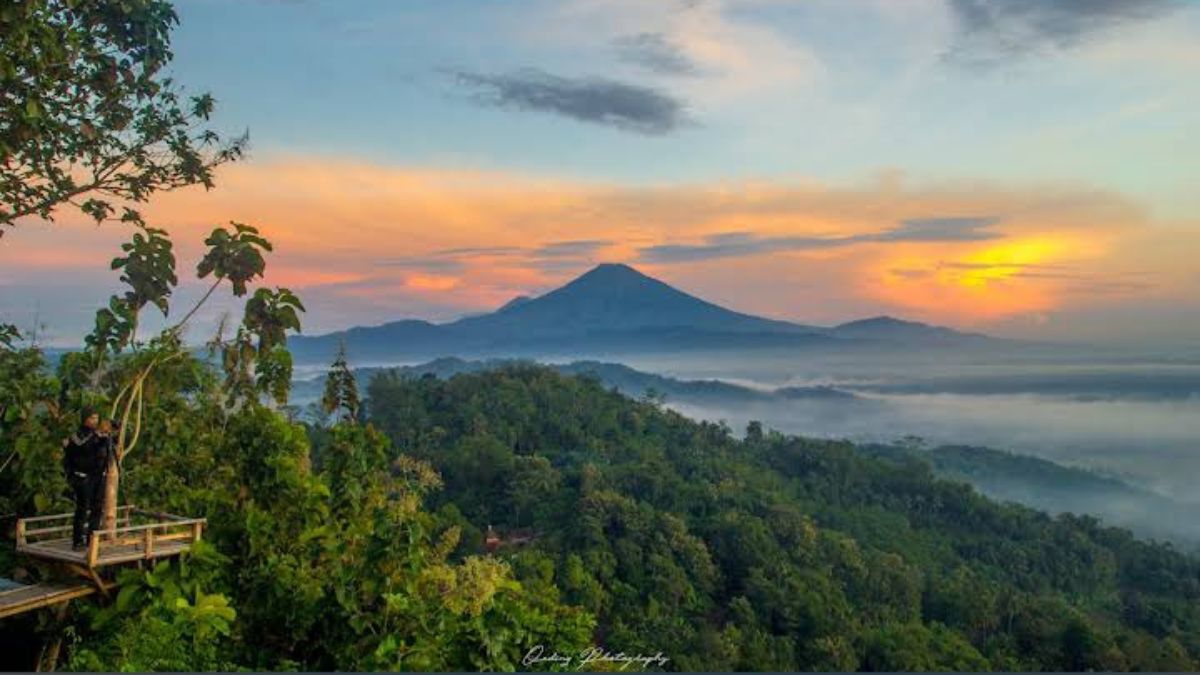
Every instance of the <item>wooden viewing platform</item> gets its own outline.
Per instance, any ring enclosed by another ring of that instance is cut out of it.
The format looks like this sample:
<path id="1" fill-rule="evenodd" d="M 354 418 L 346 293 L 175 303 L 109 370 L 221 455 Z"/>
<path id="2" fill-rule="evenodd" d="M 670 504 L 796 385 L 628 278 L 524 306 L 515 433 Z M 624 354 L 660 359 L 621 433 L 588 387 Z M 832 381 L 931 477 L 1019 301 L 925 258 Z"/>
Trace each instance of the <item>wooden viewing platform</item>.
<path id="1" fill-rule="evenodd" d="M 91 595 L 100 590 L 107 593 L 115 584 L 105 581 L 100 589 L 92 582 L 67 582 L 63 583 L 14 584 L 0 591 L 0 618 L 6 617 Z"/>
<path id="2" fill-rule="evenodd" d="M 206 519 L 184 517 L 142 510 L 132 506 L 118 507 L 116 528 L 94 532 L 89 547 L 77 551 L 71 548 L 72 514 L 68 513 L 18 519 L 16 529 L 16 550 L 20 553 L 40 559 L 79 564 L 94 572 L 95 568 L 116 564 L 174 556 L 190 549 L 193 543 L 201 538 Z"/>
<path id="3" fill-rule="evenodd" d="M 202 518 L 189 518 L 139 509 L 133 506 L 118 507 L 116 528 L 95 532 L 88 546 L 81 550 L 72 550 L 71 539 L 73 513 L 67 513 L 18 519 L 16 526 L 16 549 L 19 553 L 49 562 L 61 564 L 77 578 L 82 577 L 87 581 L 50 581 L 33 584 L 16 584 L 6 581 L 0 588 L 0 618 L 67 602 L 99 592 L 105 596 L 117 584 L 100 576 L 99 569 L 108 566 L 175 556 L 190 549 L 201 537 L 206 520 Z"/>

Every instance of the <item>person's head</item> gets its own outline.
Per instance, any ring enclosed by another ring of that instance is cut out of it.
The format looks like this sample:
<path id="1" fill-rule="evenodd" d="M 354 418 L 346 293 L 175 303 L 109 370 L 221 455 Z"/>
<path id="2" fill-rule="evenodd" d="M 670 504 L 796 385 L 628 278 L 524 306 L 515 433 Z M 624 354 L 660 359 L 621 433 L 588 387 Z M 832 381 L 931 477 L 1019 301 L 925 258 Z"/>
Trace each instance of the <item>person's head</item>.
<path id="1" fill-rule="evenodd" d="M 100 414 L 91 408 L 84 408 L 81 412 L 81 426 L 88 429 L 93 430 L 97 429 L 100 423 Z"/>

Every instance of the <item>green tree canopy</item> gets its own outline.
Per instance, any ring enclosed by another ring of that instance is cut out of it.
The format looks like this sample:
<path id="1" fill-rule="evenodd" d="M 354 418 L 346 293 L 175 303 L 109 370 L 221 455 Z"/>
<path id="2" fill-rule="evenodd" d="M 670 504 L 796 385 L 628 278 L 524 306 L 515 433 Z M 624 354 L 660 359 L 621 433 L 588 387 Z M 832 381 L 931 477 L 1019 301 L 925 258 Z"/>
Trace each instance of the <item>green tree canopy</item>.
<path id="1" fill-rule="evenodd" d="M 125 222 L 143 223 L 135 205 L 146 201 L 156 192 L 198 183 L 211 188 L 214 167 L 241 156 L 246 136 L 226 141 L 205 125 L 214 109 L 214 99 L 208 94 L 185 97 L 163 70 L 171 60 L 170 31 L 179 22 L 172 5 L 164 0 L 122 0 L 116 3 L 73 0 L 27 0 L 0 5 L 0 124 L 0 235 L 26 215 L 52 220 L 58 207 L 70 203 L 98 221 L 116 217 Z"/>

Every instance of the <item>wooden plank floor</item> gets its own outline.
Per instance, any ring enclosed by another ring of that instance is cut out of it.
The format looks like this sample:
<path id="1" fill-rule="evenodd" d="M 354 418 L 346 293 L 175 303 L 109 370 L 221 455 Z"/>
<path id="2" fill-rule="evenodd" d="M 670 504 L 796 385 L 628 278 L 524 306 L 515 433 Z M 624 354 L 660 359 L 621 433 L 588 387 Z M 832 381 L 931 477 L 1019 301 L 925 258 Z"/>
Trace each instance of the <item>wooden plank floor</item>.
<path id="1" fill-rule="evenodd" d="M 70 538 L 27 543 L 19 549 L 21 553 L 31 556 L 78 563 L 87 566 L 87 549 L 72 550 Z M 147 556 L 141 544 L 133 544 L 116 546 L 102 542 L 96 563 L 97 567 L 145 559 Z M 150 558 L 175 556 L 190 549 L 190 542 L 184 541 L 156 542 Z"/>
<path id="2" fill-rule="evenodd" d="M 41 583 L 30 585 L 24 585 L 8 590 L 0 591 L 0 618 L 5 617 L 91 595 L 98 590 L 92 583 Z"/>

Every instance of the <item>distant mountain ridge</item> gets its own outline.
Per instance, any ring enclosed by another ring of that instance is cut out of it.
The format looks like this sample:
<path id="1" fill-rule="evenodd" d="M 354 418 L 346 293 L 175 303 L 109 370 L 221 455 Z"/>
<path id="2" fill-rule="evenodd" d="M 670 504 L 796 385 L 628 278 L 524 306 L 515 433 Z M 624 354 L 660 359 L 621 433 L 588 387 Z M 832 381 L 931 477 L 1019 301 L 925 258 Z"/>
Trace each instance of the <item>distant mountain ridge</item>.
<path id="1" fill-rule="evenodd" d="M 731 310 L 689 294 L 622 264 L 601 264 L 563 286 L 537 297 L 518 296 L 492 313 L 474 315 L 441 325 L 419 320 L 404 320 L 371 327 L 360 327 L 315 337 L 299 336 L 288 343 L 299 362 L 328 362 L 342 341 L 357 362 L 411 360 L 451 355 L 477 357 L 628 353 L 698 349 L 745 349 L 790 347 L 849 348 L 859 343 L 889 343 L 901 346 L 968 344 L 992 339 L 962 332 L 883 316 L 826 328 L 760 317 Z"/>
<path id="2" fill-rule="evenodd" d="M 685 380 L 637 370 L 621 364 L 586 360 L 560 364 L 540 364 L 566 375 L 592 376 L 630 397 L 639 398 L 651 391 L 664 396 L 669 401 L 696 404 L 735 404 L 740 405 L 770 401 L 792 401 L 801 400 L 846 403 L 867 403 L 854 394 L 831 386 L 790 386 L 771 389 L 758 389 L 714 379 L 700 380 Z M 536 363 L 532 361 L 512 359 L 466 360 L 454 357 L 442 357 L 423 364 L 408 366 L 355 368 L 353 372 L 362 391 L 366 391 L 371 378 L 380 373 L 393 372 L 414 379 L 428 374 L 445 380 L 456 375 L 495 370 L 509 366 Z M 292 401 L 301 405 L 318 400 L 323 392 L 325 374 L 293 381 Z"/>
<path id="3" fill-rule="evenodd" d="M 827 330 L 827 334 L 842 338 L 893 341 L 937 341 L 956 342 L 966 340 L 988 340 L 993 338 L 977 333 L 966 333 L 943 327 L 903 320 L 888 316 L 880 316 L 871 318 L 844 323 Z"/>

